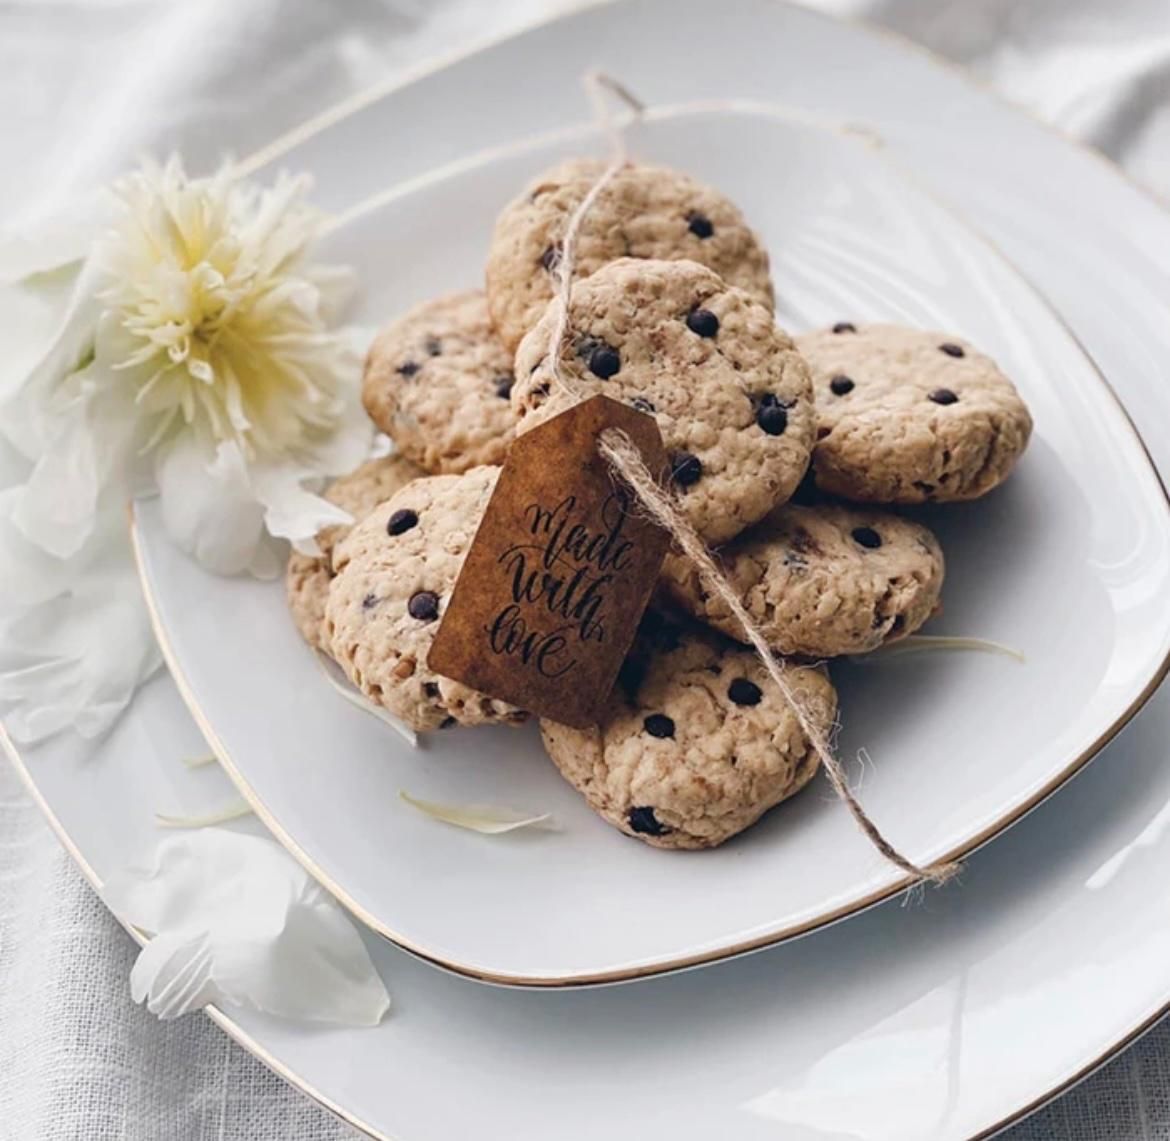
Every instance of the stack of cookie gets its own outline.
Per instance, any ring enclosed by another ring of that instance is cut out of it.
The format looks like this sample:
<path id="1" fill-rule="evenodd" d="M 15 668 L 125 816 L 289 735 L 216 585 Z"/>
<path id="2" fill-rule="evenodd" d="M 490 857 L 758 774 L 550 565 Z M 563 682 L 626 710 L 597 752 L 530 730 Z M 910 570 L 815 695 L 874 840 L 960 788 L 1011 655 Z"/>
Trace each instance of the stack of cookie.
<path id="1" fill-rule="evenodd" d="M 1006 478 L 1031 434 L 1031 419 L 1015 388 L 991 360 L 957 337 L 887 325 L 839 324 L 793 339 L 775 324 L 767 254 L 732 202 L 681 173 L 631 164 L 608 184 L 580 225 L 569 326 L 559 369 L 579 395 L 607 394 L 656 418 L 670 461 L 669 477 L 680 512 L 717 552 L 728 582 L 776 651 L 789 657 L 790 684 L 823 736 L 836 722 L 836 700 L 823 659 L 870 651 L 921 626 L 939 606 L 944 557 L 932 532 L 886 506 L 973 499 Z M 533 182 L 500 216 L 492 241 L 484 291 L 460 293 L 421 305 L 383 330 L 369 352 L 362 395 L 372 420 L 397 444 L 398 454 L 337 481 L 328 495 L 357 521 L 321 537 L 321 557 L 292 556 L 288 577 L 290 606 L 307 641 L 333 655 L 362 693 L 417 729 L 525 720 L 525 712 L 430 671 L 427 653 L 511 439 L 569 407 L 573 397 L 553 381 L 549 358 L 554 279 L 567 222 L 601 173 L 598 163 L 566 162 Z M 545 721 L 541 734 L 552 761 L 603 817 L 628 834 L 665 848 L 712 847 L 742 830 L 813 777 L 817 757 L 723 600 L 706 588 L 687 558 L 669 555 L 657 597 L 619 679 L 605 723 L 584 731 Z"/>

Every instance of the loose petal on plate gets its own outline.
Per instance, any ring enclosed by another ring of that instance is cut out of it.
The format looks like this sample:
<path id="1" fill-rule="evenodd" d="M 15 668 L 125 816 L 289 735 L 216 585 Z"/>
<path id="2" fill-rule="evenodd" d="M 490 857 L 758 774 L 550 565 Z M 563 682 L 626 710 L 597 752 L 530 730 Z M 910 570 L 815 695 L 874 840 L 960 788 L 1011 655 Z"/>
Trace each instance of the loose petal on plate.
<path id="1" fill-rule="evenodd" d="M 180 758 L 182 765 L 189 769 L 196 769 L 211 765 L 216 763 L 218 759 L 214 753 L 211 753 L 200 756 L 186 757 Z"/>
<path id="2" fill-rule="evenodd" d="M 417 748 L 418 744 L 417 734 L 406 723 L 395 717 L 382 707 L 375 704 L 354 688 L 342 674 L 337 664 L 325 654 L 318 650 L 317 657 L 318 665 L 330 685 L 347 701 L 368 714 L 377 718 L 392 728 L 413 747 Z"/>
<path id="3" fill-rule="evenodd" d="M 536 815 L 505 807 L 471 804 L 446 804 L 416 798 L 400 790 L 400 798 L 406 803 L 435 820 L 486 835 L 499 835 L 525 828 L 555 829 L 555 821 L 549 813 Z"/>
<path id="4" fill-rule="evenodd" d="M 183 829 L 196 829 L 214 826 L 230 822 L 251 815 L 254 810 L 245 801 L 239 799 L 219 809 L 208 813 L 192 815 L 178 815 L 155 812 L 155 818 L 157 825 L 164 828 Z"/>
<path id="5" fill-rule="evenodd" d="M 1011 647 L 995 641 L 973 637 L 936 635 L 916 635 L 908 636 L 883 646 L 867 655 L 860 655 L 852 660 L 874 662 L 886 658 L 911 653 L 933 651 L 972 651 L 1006 656 L 1022 664 L 1026 662 L 1025 654 Z"/>
<path id="6" fill-rule="evenodd" d="M 132 996 L 161 1018 L 173 1018 L 211 1003 L 230 1003 L 292 1019 L 366 1026 L 377 1025 L 391 1002 L 354 923 L 287 853 L 271 840 L 213 827 L 160 841 L 143 865 L 111 876 L 101 894 L 120 918 L 150 937 L 131 974 Z"/>

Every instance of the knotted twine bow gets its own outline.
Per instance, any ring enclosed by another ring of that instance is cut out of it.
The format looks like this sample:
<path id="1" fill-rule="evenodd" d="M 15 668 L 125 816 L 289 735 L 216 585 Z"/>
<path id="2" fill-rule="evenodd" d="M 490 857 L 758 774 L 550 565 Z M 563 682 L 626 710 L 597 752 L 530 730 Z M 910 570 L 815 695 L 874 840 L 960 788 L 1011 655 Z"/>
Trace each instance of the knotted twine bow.
<path id="1" fill-rule="evenodd" d="M 837 796 L 844 802 L 858 826 L 887 861 L 914 878 L 943 884 L 959 872 L 957 862 L 939 862 L 922 868 L 903 855 L 888 841 L 851 791 L 845 772 L 803 702 L 786 680 L 785 670 L 704 543 L 645 464 L 639 451 L 625 432 L 610 427 L 599 437 L 599 450 L 616 473 L 629 486 L 646 512 L 671 535 L 676 545 L 694 565 L 704 585 L 722 600 L 743 630 L 747 638 L 820 761 Z M 576 244 L 583 221 L 611 181 L 629 162 L 623 131 L 613 122 L 605 95 L 607 90 L 622 99 L 639 118 L 645 106 L 618 82 L 600 72 L 588 72 L 583 80 L 595 110 L 597 121 L 611 142 L 613 158 L 591 187 L 570 218 L 562 241 L 561 256 L 555 268 L 557 315 L 550 334 L 548 353 L 554 381 L 578 402 L 587 398 L 561 370 L 561 355 L 570 330 L 570 312 Z"/>

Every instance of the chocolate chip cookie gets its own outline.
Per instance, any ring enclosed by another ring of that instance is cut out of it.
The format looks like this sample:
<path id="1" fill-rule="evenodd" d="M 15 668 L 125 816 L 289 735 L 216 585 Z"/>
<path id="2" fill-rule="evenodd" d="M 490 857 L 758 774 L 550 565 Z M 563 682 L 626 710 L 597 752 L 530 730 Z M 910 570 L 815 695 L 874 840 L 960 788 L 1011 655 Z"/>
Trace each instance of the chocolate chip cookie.
<path id="1" fill-rule="evenodd" d="M 577 245 L 574 277 L 581 280 L 616 258 L 688 259 L 706 265 L 730 284 L 743 288 L 770 309 L 773 303 L 767 253 L 735 205 L 718 192 L 673 169 L 630 164 L 607 185 L 582 222 Z M 539 176 L 499 215 L 488 256 L 486 281 L 492 319 L 504 344 L 514 349 L 541 316 L 554 291 L 553 275 L 569 219 L 605 168 L 602 162 L 572 159 Z"/>
<path id="2" fill-rule="evenodd" d="M 828 329 L 799 337 L 796 342 L 813 372 L 818 421 L 813 467 L 818 488 L 860 502 L 904 504 L 975 499 L 1004 481 L 1028 443 L 1033 420 L 1014 386 L 991 359 L 956 336 L 889 325 L 860 326 L 843 321 Z"/>
<path id="3" fill-rule="evenodd" d="M 324 529 L 316 536 L 322 554 L 316 557 L 293 551 L 290 555 L 286 575 L 286 594 L 293 620 L 306 642 L 316 649 L 329 650 L 322 637 L 322 625 L 327 594 L 333 576 L 331 558 L 334 547 L 348 532 L 353 524 L 337 524 Z M 358 522 L 380 503 L 423 473 L 414 463 L 397 454 L 368 461 L 350 473 L 335 480 L 325 493 L 325 498 L 350 513 Z"/>
<path id="4" fill-rule="evenodd" d="M 815 774 L 819 760 L 756 655 L 707 632 L 685 629 L 670 639 L 670 626 L 659 629 L 657 649 L 636 651 L 614 692 L 606 721 L 595 729 L 577 730 L 546 720 L 540 724 L 545 749 L 564 776 L 602 817 L 623 832 L 660 848 L 713 848 L 751 825 L 768 809 L 800 790 Z M 830 733 L 836 715 L 836 695 L 823 670 L 789 665 L 789 682 L 823 734 Z"/>
<path id="5" fill-rule="evenodd" d="M 926 527 L 891 513 L 826 504 L 811 507 L 786 504 L 719 551 L 719 563 L 736 594 L 775 650 L 783 654 L 820 658 L 867 652 L 919 628 L 937 608 L 944 572 L 944 558 L 936 538 Z M 661 589 L 670 602 L 713 627 L 742 641 L 746 635 L 723 601 L 701 583 L 692 563 L 681 555 L 671 553 L 664 564 Z"/>
<path id="6" fill-rule="evenodd" d="M 478 465 L 502 463 L 516 423 L 509 399 L 513 381 L 511 354 L 492 332 L 483 291 L 465 291 L 425 302 L 387 326 L 376 338 L 367 356 L 362 391 L 364 405 L 376 425 L 394 440 L 400 451 L 430 473 L 460 473 Z"/>
<path id="7" fill-rule="evenodd" d="M 558 313 L 554 302 L 518 348 L 512 400 L 524 432 L 570 406 L 578 398 L 604 394 L 656 417 L 670 460 L 669 478 L 682 512 L 709 543 L 728 540 L 788 498 L 806 470 L 813 441 L 815 415 L 807 367 L 788 336 L 775 325 L 771 311 L 744 290 L 728 285 L 711 270 L 695 262 L 622 258 L 607 265 L 573 287 L 569 334 L 561 346 L 561 372 L 569 388 L 554 380 L 548 359 L 549 335 Z"/>
<path id="8" fill-rule="evenodd" d="M 325 627 L 332 653 L 359 691 L 417 730 L 497 722 L 521 723 L 528 714 L 433 672 L 427 667 L 427 658 L 445 607 L 498 476 L 499 468 L 480 467 L 463 474 L 417 479 L 369 514 L 334 550 L 333 564 L 336 575 L 327 597 Z"/>

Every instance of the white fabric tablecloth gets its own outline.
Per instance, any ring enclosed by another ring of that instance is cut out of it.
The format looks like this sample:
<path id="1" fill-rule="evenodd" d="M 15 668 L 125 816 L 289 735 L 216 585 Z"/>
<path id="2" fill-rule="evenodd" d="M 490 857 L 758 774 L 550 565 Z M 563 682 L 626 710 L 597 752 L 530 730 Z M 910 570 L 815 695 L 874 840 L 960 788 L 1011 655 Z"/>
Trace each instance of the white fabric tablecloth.
<path id="1" fill-rule="evenodd" d="M 336 99 L 432 55 L 569 5 L 565 0 L 355 0 L 333 3 L 309 0 L 0 0 L 0 216 L 10 219 L 43 206 L 64 181 L 107 176 L 144 151 L 181 150 L 194 170 L 210 167 L 225 146 L 242 155 Z M 131 1003 L 126 985 L 134 948 L 74 869 L 5 764 L 0 761 L 0 1141 L 331 1141 L 355 1134 L 280 1081 L 199 1015 L 163 1026 Z M 883 23 L 968 66 L 1011 98 L 1105 151 L 1150 187 L 1170 194 L 1170 0 L 819 0 L 822 7 Z M 1147 1141 L 1170 1137 L 1170 1029 L 1168 1022 L 1073 1092 L 1005 1135 L 1013 1141 Z"/>

